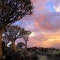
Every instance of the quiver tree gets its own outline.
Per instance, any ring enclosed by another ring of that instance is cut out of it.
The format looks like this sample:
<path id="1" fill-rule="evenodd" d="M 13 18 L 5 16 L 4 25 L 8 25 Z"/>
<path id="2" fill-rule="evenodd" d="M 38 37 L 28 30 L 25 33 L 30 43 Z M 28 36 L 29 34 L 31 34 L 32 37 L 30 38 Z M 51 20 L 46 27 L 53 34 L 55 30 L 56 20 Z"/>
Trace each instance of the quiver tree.
<path id="1" fill-rule="evenodd" d="M 27 51 L 27 44 L 28 38 L 31 33 L 30 31 L 25 31 L 25 36 L 23 38 L 25 42 L 25 51 Z"/>
<path id="2" fill-rule="evenodd" d="M 27 49 L 27 45 L 28 37 L 31 33 L 30 31 L 23 30 L 25 29 L 17 26 L 12 26 L 8 25 L 5 30 L 3 38 L 5 38 L 4 41 L 10 42 L 11 40 L 12 46 L 12 50 L 15 51 L 16 51 L 15 40 L 19 38 L 23 38 L 25 42 L 25 51 Z"/>
<path id="3" fill-rule="evenodd" d="M 28 35 L 32 32 L 24 30 L 25 29 L 17 26 L 12 26 L 8 25 L 5 30 L 3 38 L 5 38 L 4 41 L 10 42 L 11 40 L 12 46 L 12 50 L 15 51 L 16 51 L 15 42 L 15 40 L 19 38 L 23 38 L 25 42 L 25 47 L 27 50 L 27 47 Z"/>
<path id="4" fill-rule="evenodd" d="M 32 5 L 31 0 L 0 0 L 0 1 L 3 5 L 8 7 L 8 12 L 6 7 L 6 9 L 1 8 L 0 13 L 0 30 L 5 26 L 8 24 L 10 24 L 16 21 L 17 21 L 27 15 L 30 15 L 32 12 Z"/>
<path id="5" fill-rule="evenodd" d="M 27 15 L 31 15 L 32 14 L 32 10 L 33 6 L 32 5 L 31 0 L 0 0 L 0 4 L 1 2 L 0 7 L 0 58 L 2 58 L 2 49 L 1 48 L 2 44 L 2 40 L 1 42 L 2 38 L 2 34 L 4 30 L 4 27 L 5 29 L 6 25 L 11 24 L 19 20 L 25 16 Z"/>
<path id="6" fill-rule="evenodd" d="M 15 42 L 16 39 L 20 37 L 17 36 L 19 36 L 20 30 L 21 28 L 17 26 L 7 26 L 4 33 L 5 36 L 2 37 L 6 39 L 3 41 L 7 41 L 6 40 L 10 42 L 11 40 L 12 46 L 12 50 L 15 51 L 16 51 Z"/>
<path id="7" fill-rule="evenodd" d="M 20 35 L 21 35 L 25 42 L 25 51 L 27 51 L 27 44 L 28 38 L 31 33 L 30 31 L 27 31 L 23 29 L 21 29 Z"/>

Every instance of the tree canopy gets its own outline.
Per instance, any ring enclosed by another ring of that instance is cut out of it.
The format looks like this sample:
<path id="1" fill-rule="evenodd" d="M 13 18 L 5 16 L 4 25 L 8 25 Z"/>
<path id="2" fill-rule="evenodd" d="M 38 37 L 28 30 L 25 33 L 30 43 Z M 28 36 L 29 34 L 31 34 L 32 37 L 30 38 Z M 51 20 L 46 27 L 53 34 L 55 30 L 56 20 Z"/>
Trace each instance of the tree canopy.
<path id="1" fill-rule="evenodd" d="M 20 20 L 22 18 L 27 15 L 31 15 L 32 13 L 33 6 L 31 2 L 31 0 L 0 0 L 0 4 L 1 2 L 0 7 L 0 30 L 3 30 L 1 29 L 7 25 L 7 24 L 11 24 L 15 22 L 16 21 Z M 2 8 L 3 6 L 5 8 Z M 1 6 L 2 3 L 2 7 Z M 6 9 L 5 7 L 6 5 Z"/>
<path id="2" fill-rule="evenodd" d="M 7 25 L 4 31 L 3 36 L 3 41 L 6 41 L 7 43 L 11 41 L 11 40 L 15 40 L 14 41 L 19 38 L 23 38 L 25 41 L 29 34 L 30 36 L 31 32 L 30 31 L 26 31 L 25 29 L 18 26 Z"/>
<path id="3" fill-rule="evenodd" d="M 14 40 L 15 41 L 18 37 L 19 39 L 19 36 L 21 28 L 17 26 L 13 26 L 7 25 L 5 29 L 3 35 L 4 33 L 3 40 L 7 42 L 8 42 L 12 40 Z"/>
<path id="4" fill-rule="evenodd" d="M 15 40 L 19 38 L 23 38 L 25 42 L 26 41 L 28 40 L 28 34 L 29 36 L 31 32 L 29 31 L 27 31 L 23 28 L 17 26 L 7 25 L 5 29 L 5 32 L 2 34 L 4 34 L 3 37 L 3 41 L 7 41 L 5 42 L 7 43 L 11 41 L 12 45 L 12 50 L 15 51 L 16 51 L 15 44 Z"/>

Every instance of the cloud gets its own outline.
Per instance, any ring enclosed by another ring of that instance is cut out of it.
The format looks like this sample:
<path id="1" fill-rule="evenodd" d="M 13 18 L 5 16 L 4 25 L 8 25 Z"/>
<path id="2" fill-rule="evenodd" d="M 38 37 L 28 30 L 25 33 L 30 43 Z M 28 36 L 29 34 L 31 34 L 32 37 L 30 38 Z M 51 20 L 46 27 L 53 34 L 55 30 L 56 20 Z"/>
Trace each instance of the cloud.
<path id="1" fill-rule="evenodd" d="M 56 12 L 60 12 L 60 3 L 58 6 L 54 6 L 54 7 L 56 11 Z"/>
<path id="2" fill-rule="evenodd" d="M 36 33 L 35 37 L 30 37 L 28 42 L 28 46 L 32 46 L 43 47 L 49 47 L 60 48 L 59 43 L 60 45 L 60 32 L 59 34 L 60 30 L 54 33 L 50 33 L 48 32 L 49 33 L 44 32 L 47 34 L 43 34 L 42 32 L 42 35 L 40 34 L 41 35 L 37 34 Z M 31 44 L 33 45 L 30 45 Z"/>
<path id="3" fill-rule="evenodd" d="M 56 12 L 54 12 L 49 11 L 49 8 L 48 10 L 46 3 L 47 5 L 47 2 L 51 1 L 49 0 L 32 0 L 33 4 L 34 4 L 33 15 L 32 16 L 28 16 L 24 17 L 21 21 L 19 21 L 14 24 L 22 27 L 26 29 L 26 30 L 30 30 L 32 33 L 29 38 L 28 45 L 28 47 L 32 46 L 30 47 L 34 46 L 43 47 L 51 47 L 60 48 L 59 43 L 60 45 L 60 12 L 58 12 L 56 11 L 59 11 L 60 8 L 59 3 L 60 5 L 60 0 L 52 0 L 52 1 L 54 5 L 53 9 L 55 7 Z"/>
<path id="4" fill-rule="evenodd" d="M 36 4 L 46 3 L 50 0 L 37 0 L 39 1 L 35 0 L 30 0 L 34 3 L 33 4 L 37 5 Z"/>
<path id="5" fill-rule="evenodd" d="M 60 12 L 60 0 L 53 0 L 54 7 L 56 11 L 56 12 Z"/>
<path id="6" fill-rule="evenodd" d="M 60 0 L 52 0 L 54 5 L 57 6 L 60 4 Z"/>
<path id="7" fill-rule="evenodd" d="M 54 30 L 58 29 L 56 30 L 60 29 L 60 22 L 59 24 L 60 20 L 60 13 L 54 12 L 55 13 L 49 12 L 48 14 L 38 15 L 41 16 L 36 18 L 35 16 L 36 20 L 35 18 L 35 26 L 41 29 L 50 30 Z"/>

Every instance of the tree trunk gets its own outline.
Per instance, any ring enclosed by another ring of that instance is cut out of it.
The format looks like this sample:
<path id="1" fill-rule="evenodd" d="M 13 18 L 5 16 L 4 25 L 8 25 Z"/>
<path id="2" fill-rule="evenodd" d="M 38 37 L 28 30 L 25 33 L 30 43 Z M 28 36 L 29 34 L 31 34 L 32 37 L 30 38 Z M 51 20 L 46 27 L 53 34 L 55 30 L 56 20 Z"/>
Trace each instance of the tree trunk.
<path id="1" fill-rule="evenodd" d="M 13 40 L 11 40 L 12 44 L 12 49 L 15 53 L 16 50 L 15 41 Z"/>
<path id="2" fill-rule="evenodd" d="M 0 58 L 2 58 L 3 57 L 2 52 L 2 34 L 0 32 Z"/>
<path id="3" fill-rule="evenodd" d="M 0 58 L 3 58 L 2 47 L 2 34 L 4 30 L 4 27 L 1 31 L 0 29 Z"/>
<path id="4" fill-rule="evenodd" d="M 5 25 L 0 31 L 0 58 L 2 59 L 3 58 L 2 47 L 2 35 L 4 31 L 4 30 L 6 27 Z"/>
<path id="5" fill-rule="evenodd" d="M 27 53 L 27 41 L 25 41 L 25 50 Z"/>

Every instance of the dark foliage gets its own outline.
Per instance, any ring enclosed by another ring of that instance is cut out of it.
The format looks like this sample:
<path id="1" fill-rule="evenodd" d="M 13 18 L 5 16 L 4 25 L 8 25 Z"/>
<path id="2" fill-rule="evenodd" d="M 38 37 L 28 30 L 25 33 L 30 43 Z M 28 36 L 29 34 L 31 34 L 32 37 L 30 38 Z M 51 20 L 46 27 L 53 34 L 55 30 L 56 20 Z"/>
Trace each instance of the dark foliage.
<path id="1" fill-rule="evenodd" d="M 5 58 L 5 60 L 38 60 L 38 58 L 36 54 L 34 52 L 34 55 L 30 56 L 25 56 L 27 55 L 23 56 L 22 56 L 20 52 L 10 52 Z"/>
<path id="2" fill-rule="evenodd" d="M 2 48 L 3 56 L 8 54 L 10 50 L 10 48 L 6 46 L 4 41 L 2 41 Z"/>
<path id="3" fill-rule="evenodd" d="M 8 24 L 14 23 L 15 21 L 17 21 L 27 15 L 31 15 L 32 14 L 32 8 L 34 7 L 32 6 L 31 0 L 0 0 L 0 3 L 2 3 L 2 7 L 0 6 L 0 30 Z M 2 7 L 4 7 L 3 9 Z M 1 5 L 1 4 L 0 5 Z"/>
<path id="4" fill-rule="evenodd" d="M 12 40 L 16 41 L 15 40 L 20 37 L 19 36 L 19 35 L 21 28 L 17 26 L 13 26 L 7 25 L 7 27 L 5 29 L 3 35 L 4 33 L 3 39 L 4 41 L 9 42 Z"/>
<path id="5" fill-rule="evenodd" d="M 10 52 L 5 58 L 5 60 L 20 60 L 20 53 L 16 52 Z"/>
<path id="6" fill-rule="evenodd" d="M 6 49 L 5 43 L 6 42 L 2 41 L 2 51 L 4 56 L 5 47 Z"/>
<path id="7" fill-rule="evenodd" d="M 6 46 L 5 47 L 5 43 L 6 42 L 2 41 L 2 48 L 3 50 Z"/>
<path id="8" fill-rule="evenodd" d="M 25 29 L 18 26 L 7 25 L 5 29 L 3 35 L 4 33 L 3 40 L 3 41 L 10 42 L 11 40 L 15 40 L 14 41 L 18 38 L 19 38 L 27 39 L 27 36 L 32 33 L 30 31 L 26 31 Z"/>
<path id="9" fill-rule="evenodd" d="M 56 57 L 60 57 L 60 52 L 59 54 L 55 54 Z"/>
<path id="10" fill-rule="evenodd" d="M 26 45 L 22 42 L 18 42 L 17 44 L 17 48 L 20 49 L 24 46 Z"/>

